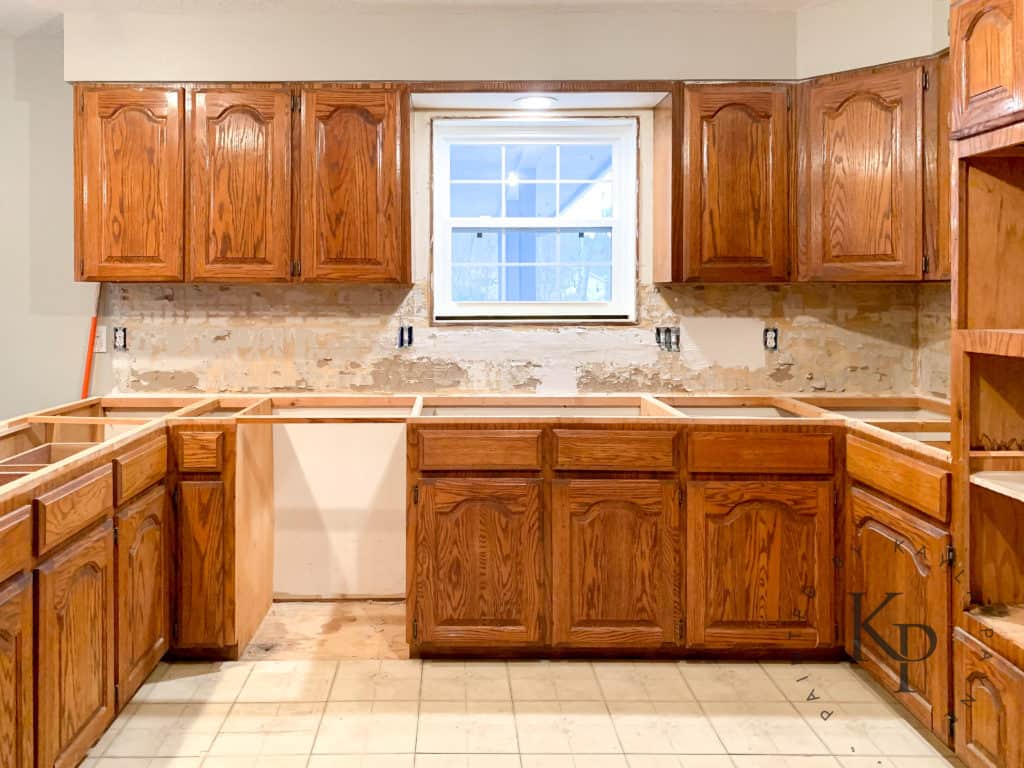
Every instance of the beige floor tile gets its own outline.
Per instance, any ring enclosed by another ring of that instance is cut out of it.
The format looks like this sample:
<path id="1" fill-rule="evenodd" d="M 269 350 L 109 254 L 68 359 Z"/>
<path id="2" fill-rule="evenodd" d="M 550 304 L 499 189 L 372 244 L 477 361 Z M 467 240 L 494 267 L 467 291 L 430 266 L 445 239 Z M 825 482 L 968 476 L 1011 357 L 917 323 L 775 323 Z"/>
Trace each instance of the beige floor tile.
<path id="1" fill-rule="evenodd" d="M 521 755 L 522 768 L 629 768 L 625 755 L 619 754 L 600 755 L 594 754 L 562 754 L 548 755 Z"/>
<path id="2" fill-rule="evenodd" d="M 839 763 L 834 757 L 826 756 L 798 756 L 776 755 L 757 755 L 755 756 L 733 756 L 736 768 L 839 768 Z"/>
<path id="3" fill-rule="evenodd" d="M 200 768 L 203 759 L 199 757 L 158 757 L 156 758 L 101 758 L 91 763 L 87 760 L 78 768 L 88 768 L 92 766 L 96 768 Z"/>
<path id="4" fill-rule="evenodd" d="M 512 696 L 515 700 L 528 701 L 601 701 L 604 696 L 590 662 L 561 661 L 513 661 L 508 663 L 508 671 Z"/>
<path id="5" fill-rule="evenodd" d="M 762 701 L 769 702 L 786 701 L 786 697 L 758 663 L 681 662 L 679 666 L 682 675 L 698 701 L 719 702 L 741 701 L 752 702 Z"/>
<path id="6" fill-rule="evenodd" d="M 207 702 L 177 703 L 141 703 L 135 706 L 134 711 L 121 730 L 157 730 L 217 733 L 222 726 L 232 706 L 228 703 Z"/>
<path id="7" fill-rule="evenodd" d="M 417 660 L 344 660 L 338 663 L 338 669 L 329 697 L 331 701 L 360 700 L 415 700 L 419 698 L 422 664 Z"/>
<path id="8" fill-rule="evenodd" d="M 790 703 L 776 702 L 708 702 L 701 705 L 729 754 L 783 754 L 822 755 L 830 752 Z"/>
<path id="9" fill-rule="evenodd" d="M 803 703 L 817 701 L 848 702 L 872 702 L 880 700 L 879 695 L 863 682 L 849 664 L 837 663 L 828 664 L 822 663 L 765 663 L 761 666 L 779 687 L 790 701 Z"/>
<path id="10" fill-rule="evenodd" d="M 358 755 L 349 754 L 345 755 L 312 755 L 308 764 L 309 768 L 414 768 L 414 754 L 374 754 Z"/>
<path id="11" fill-rule="evenodd" d="M 731 757 L 727 755 L 658 755 L 641 754 L 637 755 L 625 755 L 630 768 L 735 768 Z"/>
<path id="12" fill-rule="evenodd" d="M 209 756 L 202 762 L 202 768 L 305 768 L 307 764 L 307 755 L 301 755 L 215 756 Z"/>
<path id="13" fill-rule="evenodd" d="M 415 768 L 521 768 L 520 757 L 516 754 L 420 754 L 415 757 Z"/>
<path id="14" fill-rule="evenodd" d="M 619 754 L 622 750 L 606 705 L 600 702 L 516 702 L 516 727 L 518 735 L 520 752 L 524 754 Z"/>
<path id="15" fill-rule="evenodd" d="M 324 702 L 309 702 L 259 703 L 237 702 L 232 707 L 221 728 L 221 733 L 250 733 L 315 732 L 320 723 L 325 706 Z"/>
<path id="16" fill-rule="evenodd" d="M 137 711 L 140 705 L 134 701 L 127 704 L 120 714 L 116 718 L 88 753 L 90 757 L 97 757 L 102 756 L 113 740 L 123 729 L 127 723 Z"/>
<path id="17" fill-rule="evenodd" d="M 397 702 L 377 701 L 373 702 L 331 702 L 327 704 L 313 750 L 314 754 L 413 753 L 415 746 L 418 702 Z"/>
<path id="18" fill-rule="evenodd" d="M 261 756 L 310 755 L 316 735 L 315 730 L 274 732 L 241 732 L 219 733 L 208 751 L 211 756 Z"/>
<path id="19" fill-rule="evenodd" d="M 815 702 L 794 705 L 817 735 L 828 747 L 832 754 L 847 756 L 851 755 L 908 756 L 934 756 L 938 754 L 925 739 L 893 709 L 883 703 L 837 703 Z"/>
<path id="20" fill-rule="evenodd" d="M 216 735 L 215 732 L 176 731 L 163 729 L 135 729 L 125 728 L 112 741 L 104 753 L 103 757 L 198 757 L 208 751 Z"/>
<path id="21" fill-rule="evenodd" d="M 676 664 L 671 662 L 594 662 L 593 667 L 606 701 L 693 701 L 694 697 L 686 685 Z"/>
<path id="22" fill-rule="evenodd" d="M 507 667 L 504 662 L 468 662 L 428 661 L 423 663 L 421 695 L 423 701 L 505 701 L 511 698 Z"/>
<path id="23" fill-rule="evenodd" d="M 304 661 L 286 660 L 284 661 L 267 661 L 253 663 L 252 672 L 238 696 L 238 701 L 247 702 L 315 702 L 326 701 L 332 685 L 336 668 L 336 661 Z"/>
<path id="24" fill-rule="evenodd" d="M 921 757 L 894 757 L 862 756 L 846 756 L 837 758 L 842 768 L 950 768 L 962 764 L 952 762 L 941 756 Z"/>
<path id="25" fill-rule="evenodd" d="M 725 753 L 724 747 L 697 703 L 691 702 L 609 702 L 608 706 L 617 735 L 624 751 L 630 754 L 648 753 L 677 754 L 716 754 Z"/>
<path id="26" fill-rule="evenodd" d="M 517 752 L 516 723 L 510 701 L 423 701 L 420 708 L 419 725 L 416 741 L 416 753 L 435 753 L 500 754 Z"/>
<path id="27" fill-rule="evenodd" d="M 169 666 L 160 679 L 144 685 L 132 701 L 149 703 L 168 702 L 234 702 L 250 674 L 253 664 L 246 662 L 214 662 L 210 663 L 177 663 Z"/>

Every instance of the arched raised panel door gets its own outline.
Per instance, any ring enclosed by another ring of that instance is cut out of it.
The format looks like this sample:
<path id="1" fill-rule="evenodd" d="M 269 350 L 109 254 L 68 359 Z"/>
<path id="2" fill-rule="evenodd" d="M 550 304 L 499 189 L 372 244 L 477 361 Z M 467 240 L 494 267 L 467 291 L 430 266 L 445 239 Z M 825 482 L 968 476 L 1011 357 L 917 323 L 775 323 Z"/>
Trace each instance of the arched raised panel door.
<path id="1" fill-rule="evenodd" d="M 409 279 L 406 188 L 404 182 L 404 93 L 392 88 L 304 88 L 301 98 L 301 229 L 302 279 L 310 281 L 405 282 Z"/>
<path id="2" fill-rule="evenodd" d="M 112 523 L 108 521 L 81 541 L 43 563 L 37 570 L 38 601 L 37 744 L 38 766 L 73 766 L 78 764 L 112 721 L 115 713 L 114 548 Z"/>
<path id="3" fill-rule="evenodd" d="M 75 91 L 78 105 L 75 124 L 76 217 L 76 253 L 79 279 L 113 281 L 180 281 L 184 276 L 183 140 L 183 90 L 154 87 L 103 87 L 81 86 Z"/>
<path id="4" fill-rule="evenodd" d="M 953 633 L 954 659 L 955 735 L 957 756 L 972 768 L 1016 768 L 1024 763 L 1024 673 L 977 640 L 958 628 Z"/>
<path id="5" fill-rule="evenodd" d="M 189 92 L 189 167 L 190 181 L 189 242 L 189 278 L 198 281 L 270 281 L 290 279 L 292 258 L 291 183 L 291 92 L 286 86 L 235 90 L 199 89 Z"/>
<path id="6" fill-rule="evenodd" d="M 1024 109 L 1024 21 L 1019 0 L 962 0 L 952 6 L 950 23 L 951 43 L 951 59 L 954 73 L 953 88 L 952 126 L 954 137 L 964 136 L 1006 123 Z"/>
<path id="7" fill-rule="evenodd" d="M 0 592 L 0 766 L 7 768 L 32 768 L 34 764 L 33 687 L 33 627 L 32 580 L 30 575 L 26 574 L 11 581 Z"/>
<path id="8" fill-rule="evenodd" d="M 166 494 L 163 486 L 158 486 L 134 503 L 120 511 L 117 516 L 118 535 L 117 550 L 118 584 L 118 707 L 128 702 L 160 660 L 169 647 L 169 539 Z"/>
<path id="9" fill-rule="evenodd" d="M 687 484 L 687 604 L 687 644 L 706 647 L 733 648 L 770 646 L 804 648 L 834 645 L 833 592 L 833 491 L 831 482 L 712 481 Z"/>
<path id="10" fill-rule="evenodd" d="M 808 237 L 798 266 L 800 280 L 845 281 L 877 281 L 920 280 L 923 276 L 923 75 L 920 67 L 867 74 L 853 73 L 810 85 L 806 166 L 809 201 L 801 210 Z"/>
<path id="11" fill-rule="evenodd" d="M 788 273 L 790 242 L 789 177 L 790 173 L 788 108 L 790 87 L 781 85 L 747 86 L 729 85 L 688 86 L 685 93 L 686 129 L 684 143 L 686 190 L 684 198 L 685 280 L 730 282 L 786 280 Z"/>
<path id="12" fill-rule="evenodd" d="M 417 517 L 418 555 L 417 570 L 418 642 L 452 645 L 528 645 L 542 642 L 545 636 L 544 537 L 542 527 L 542 482 L 534 479 L 441 479 L 421 481 L 422 492 Z"/>
<path id="13" fill-rule="evenodd" d="M 950 644 L 949 638 L 951 573 L 944 560 L 950 539 L 949 532 L 920 520 L 911 512 L 859 487 L 851 487 L 846 495 L 851 529 L 848 539 L 848 594 L 842 596 L 846 612 L 846 649 L 924 725 L 945 741 L 950 737 L 948 719 Z M 856 620 L 855 599 L 860 603 L 860 627 Z M 904 665 L 901 657 L 915 660 Z M 882 638 L 882 644 L 874 640 L 875 633 Z M 869 630 L 863 627 L 863 621 L 869 621 Z M 923 627 L 932 629 L 933 639 Z M 903 636 L 900 625 L 908 627 Z"/>
<path id="14" fill-rule="evenodd" d="M 616 480 L 561 480 L 553 483 L 553 596 L 554 643 L 565 645 L 599 647 L 653 647 L 677 643 L 678 567 L 679 486 L 676 480 Z"/>

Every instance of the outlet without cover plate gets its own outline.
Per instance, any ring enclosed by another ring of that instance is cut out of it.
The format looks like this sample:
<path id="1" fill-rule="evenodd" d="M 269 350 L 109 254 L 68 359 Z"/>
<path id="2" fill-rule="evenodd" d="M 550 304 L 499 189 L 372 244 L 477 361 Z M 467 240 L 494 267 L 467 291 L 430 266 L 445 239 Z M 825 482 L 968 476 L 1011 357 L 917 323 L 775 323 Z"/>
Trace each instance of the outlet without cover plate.
<path id="1" fill-rule="evenodd" d="M 768 351 L 778 351 L 779 347 L 779 329 L 772 327 L 764 329 L 764 349 Z"/>
<path id="2" fill-rule="evenodd" d="M 113 332 L 113 347 L 115 351 L 127 351 L 128 347 L 127 338 L 127 329 L 124 327 L 114 327 Z"/>

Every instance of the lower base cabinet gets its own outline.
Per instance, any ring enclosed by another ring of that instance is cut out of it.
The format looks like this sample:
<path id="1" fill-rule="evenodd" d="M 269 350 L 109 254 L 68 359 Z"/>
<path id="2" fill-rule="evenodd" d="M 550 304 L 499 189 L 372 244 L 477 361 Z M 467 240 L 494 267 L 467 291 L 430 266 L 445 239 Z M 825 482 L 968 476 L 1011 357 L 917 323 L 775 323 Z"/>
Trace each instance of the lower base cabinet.
<path id="1" fill-rule="evenodd" d="M 959 628 L 953 634 L 954 655 L 955 739 L 957 756 L 972 768 L 1017 768 L 1024 763 L 1024 672 L 990 650 L 982 643 Z"/>
<path id="2" fill-rule="evenodd" d="M 0 765 L 4 768 L 30 768 L 34 765 L 33 688 L 33 623 L 32 578 L 30 574 L 24 574 L 9 581 L 7 586 L 0 587 Z"/>
<path id="3" fill-rule="evenodd" d="M 225 583 L 229 577 L 225 547 L 228 527 L 227 490 L 224 482 L 217 480 L 201 481 L 187 480 L 178 484 L 176 568 L 177 574 L 175 594 L 177 632 L 174 639 L 174 647 L 183 649 L 202 648 L 219 649 L 234 643 L 233 623 L 234 606 L 228 602 L 229 595 L 233 601 L 233 586 Z"/>
<path id="4" fill-rule="evenodd" d="M 107 521 L 84 538 L 40 565 L 36 573 L 38 594 L 37 659 L 37 767 L 42 768 L 76 766 L 112 721 L 115 713 L 115 669 L 114 616 L 115 554 L 112 522 Z"/>

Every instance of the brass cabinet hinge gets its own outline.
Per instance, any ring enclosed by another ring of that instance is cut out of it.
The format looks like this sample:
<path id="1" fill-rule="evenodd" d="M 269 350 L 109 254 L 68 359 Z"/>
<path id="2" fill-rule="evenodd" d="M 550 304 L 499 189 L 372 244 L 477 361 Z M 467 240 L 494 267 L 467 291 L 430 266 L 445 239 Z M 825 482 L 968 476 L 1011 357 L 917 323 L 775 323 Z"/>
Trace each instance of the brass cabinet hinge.
<path id="1" fill-rule="evenodd" d="M 924 255 L 923 260 L 923 271 L 924 275 L 928 275 L 930 271 L 930 261 L 928 255 Z"/>
<path id="2" fill-rule="evenodd" d="M 293 112 L 298 111 L 300 106 L 300 98 L 298 94 L 292 94 L 292 100 L 291 107 Z"/>
<path id="3" fill-rule="evenodd" d="M 301 276 L 301 261 L 293 261 L 291 268 L 291 275 L 294 279 Z"/>
<path id="4" fill-rule="evenodd" d="M 926 70 L 923 73 L 923 90 L 927 92 L 930 88 L 930 72 Z"/>
<path id="5" fill-rule="evenodd" d="M 415 504 L 419 502 L 419 485 L 414 485 L 412 493 L 413 503 Z"/>
<path id="6" fill-rule="evenodd" d="M 678 634 L 677 639 L 682 641 L 685 637 L 685 628 L 686 624 L 685 619 L 679 620 L 677 630 Z"/>
<path id="7" fill-rule="evenodd" d="M 412 639 L 414 640 L 418 639 L 418 620 L 414 619 L 412 623 Z"/>

